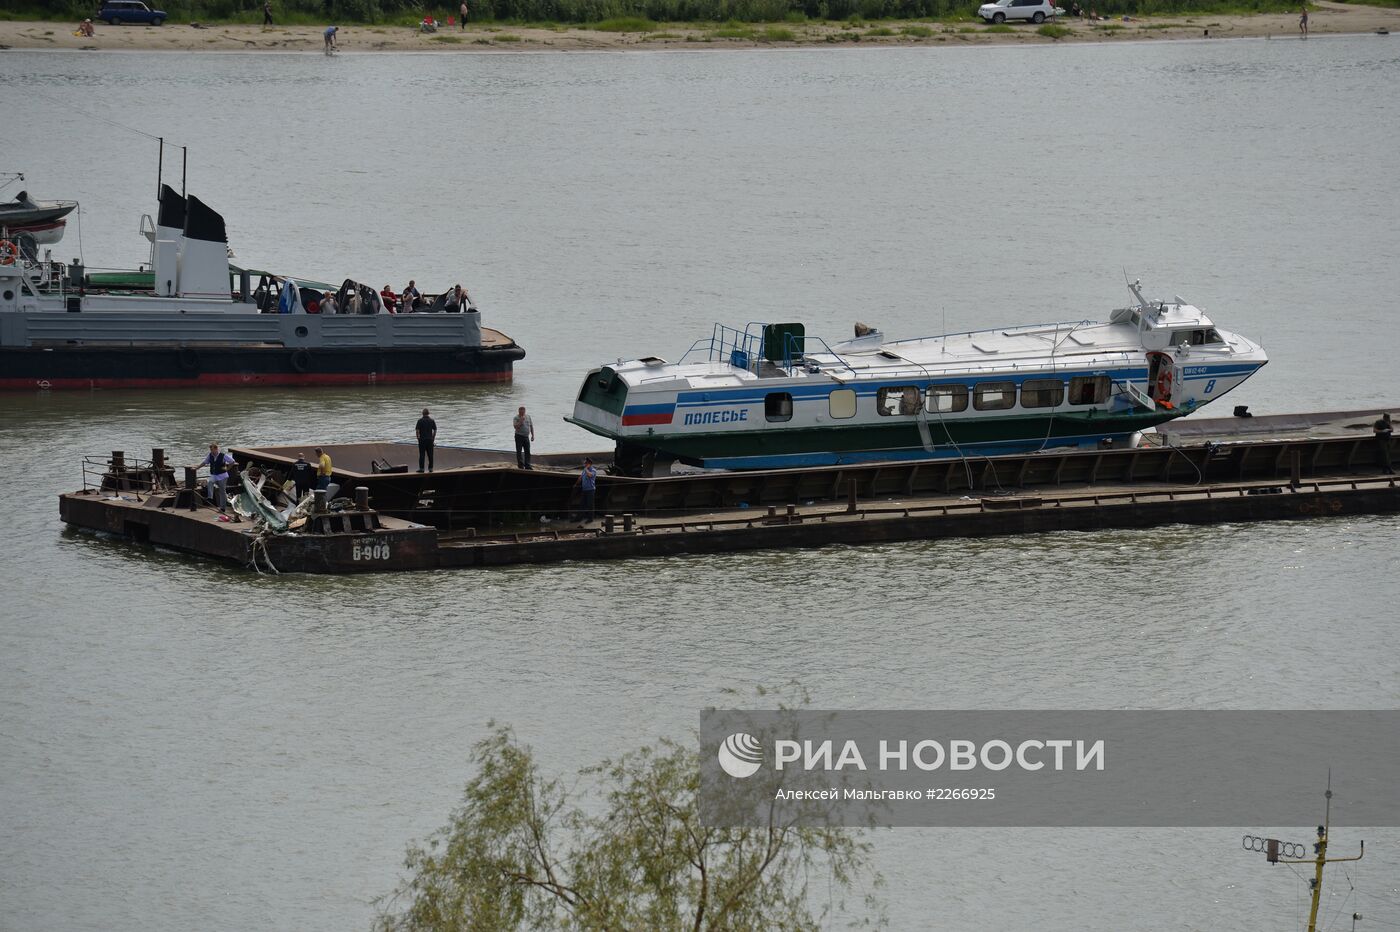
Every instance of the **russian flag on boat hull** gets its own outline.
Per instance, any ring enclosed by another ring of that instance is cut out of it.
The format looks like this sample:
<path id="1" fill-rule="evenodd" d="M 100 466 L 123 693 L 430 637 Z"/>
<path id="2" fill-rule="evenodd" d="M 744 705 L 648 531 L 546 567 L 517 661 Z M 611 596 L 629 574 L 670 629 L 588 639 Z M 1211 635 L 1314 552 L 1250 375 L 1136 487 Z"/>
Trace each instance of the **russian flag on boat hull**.
<path id="1" fill-rule="evenodd" d="M 676 405 L 671 403 L 668 404 L 629 405 L 625 408 L 621 420 L 622 426 L 666 425 L 672 423 Z"/>

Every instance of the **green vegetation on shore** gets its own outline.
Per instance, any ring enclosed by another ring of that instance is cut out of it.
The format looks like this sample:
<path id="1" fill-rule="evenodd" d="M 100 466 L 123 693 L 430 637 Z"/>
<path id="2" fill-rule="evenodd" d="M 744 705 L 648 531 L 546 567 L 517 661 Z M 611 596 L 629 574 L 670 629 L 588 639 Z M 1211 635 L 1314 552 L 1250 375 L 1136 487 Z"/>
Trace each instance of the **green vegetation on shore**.
<path id="1" fill-rule="evenodd" d="M 970 22 L 979 0 L 468 0 L 471 22 L 492 22 L 515 26 L 562 24 L 581 24 L 610 31 L 647 32 L 662 28 L 661 23 L 713 23 L 717 32 L 732 23 L 797 25 L 804 22 L 910 20 L 933 22 Z M 457 12 L 457 0 L 272 0 L 274 17 L 280 25 L 311 25 L 335 22 L 341 25 L 384 24 L 411 26 L 426 13 L 444 21 Z M 1295 11 L 1298 0 L 1104 0 L 1087 5 L 1108 16 L 1239 14 Z M 261 23 L 262 0 L 150 0 L 151 4 L 168 12 L 172 22 Z M 0 19 L 78 20 L 95 16 L 101 0 L 17 0 L 0 13 Z M 1400 0 L 1378 0 L 1380 5 L 1400 5 Z"/>

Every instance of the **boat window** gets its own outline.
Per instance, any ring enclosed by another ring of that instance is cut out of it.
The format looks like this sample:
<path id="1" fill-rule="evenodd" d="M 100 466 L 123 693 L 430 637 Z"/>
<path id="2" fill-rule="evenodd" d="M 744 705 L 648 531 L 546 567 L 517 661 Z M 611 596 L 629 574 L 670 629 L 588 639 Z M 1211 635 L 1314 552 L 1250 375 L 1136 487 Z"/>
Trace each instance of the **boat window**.
<path id="1" fill-rule="evenodd" d="M 968 403 L 968 388 L 963 385 L 942 385 L 929 387 L 927 405 L 930 411 L 941 413 L 958 412 L 966 410 Z"/>
<path id="2" fill-rule="evenodd" d="M 1037 408 L 1056 407 L 1063 403 L 1064 397 L 1064 383 L 1057 379 L 1029 379 L 1024 381 L 1021 387 L 1021 405 L 1026 408 Z"/>
<path id="3" fill-rule="evenodd" d="M 883 416 L 908 416 L 917 415 L 922 409 L 922 400 L 920 390 L 915 386 L 895 386 L 880 388 L 877 394 L 877 412 Z"/>
<path id="4" fill-rule="evenodd" d="M 1215 344 L 1224 343 L 1225 341 L 1221 336 L 1218 331 L 1212 328 L 1206 331 L 1205 342 L 1207 344 Z"/>
<path id="5" fill-rule="evenodd" d="M 1083 405 L 1100 404 L 1107 400 L 1111 384 L 1109 376 L 1077 376 L 1071 378 L 1069 392 L 1071 405 Z"/>
<path id="6" fill-rule="evenodd" d="M 976 385 L 974 393 L 974 409 L 979 410 L 997 410 L 1008 409 L 1014 406 L 1016 390 L 1015 384 L 1011 382 L 987 382 Z"/>
<path id="7" fill-rule="evenodd" d="M 792 418 L 793 408 L 793 401 L 791 393 L 781 392 L 770 393 L 765 396 L 765 415 L 768 422 L 781 422 L 788 421 Z"/>
<path id="8" fill-rule="evenodd" d="M 829 408 L 830 416 L 834 419 L 852 418 L 856 413 L 857 407 L 857 396 L 855 391 L 850 389 L 838 389 L 829 393 Z"/>

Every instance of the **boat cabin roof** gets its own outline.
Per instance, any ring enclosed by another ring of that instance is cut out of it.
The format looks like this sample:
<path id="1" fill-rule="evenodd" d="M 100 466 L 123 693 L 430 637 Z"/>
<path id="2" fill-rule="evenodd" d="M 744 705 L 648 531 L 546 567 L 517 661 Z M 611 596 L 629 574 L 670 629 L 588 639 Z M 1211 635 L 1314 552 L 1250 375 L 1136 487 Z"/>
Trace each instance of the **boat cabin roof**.
<path id="1" fill-rule="evenodd" d="M 745 369 L 731 363 L 731 353 L 711 351 L 708 359 L 670 363 L 656 356 L 624 361 L 609 367 L 629 386 L 658 391 L 670 388 L 698 389 L 732 387 L 772 378 L 797 379 L 814 377 L 839 381 L 908 377 L 931 379 L 961 376 L 976 377 L 996 373 L 1095 368 L 1141 358 L 1146 333 L 1168 331 L 1172 336 L 1151 341 L 1225 347 L 1243 339 L 1217 330 L 1201 309 L 1178 300 L 1116 310 L 1107 322 L 1080 321 L 1029 325 L 886 342 L 877 332 L 831 346 L 816 337 L 806 337 L 803 354 L 790 368 L 764 360 L 748 359 Z M 1242 342 L 1234 349 L 1247 349 Z"/>

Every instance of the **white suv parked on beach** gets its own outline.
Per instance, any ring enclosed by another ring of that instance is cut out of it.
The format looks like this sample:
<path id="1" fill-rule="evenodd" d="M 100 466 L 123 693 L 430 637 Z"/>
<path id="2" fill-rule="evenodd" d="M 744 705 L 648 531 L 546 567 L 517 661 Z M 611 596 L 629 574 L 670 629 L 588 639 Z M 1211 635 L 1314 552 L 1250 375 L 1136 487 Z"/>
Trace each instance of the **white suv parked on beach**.
<path id="1" fill-rule="evenodd" d="M 1014 19 L 1029 20 L 1036 24 L 1042 23 L 1056 14 L 1056 8 L 1047 0 L 996 0 L 980 6 L 977 13 L 985 22 L 998 24 Z"/>

